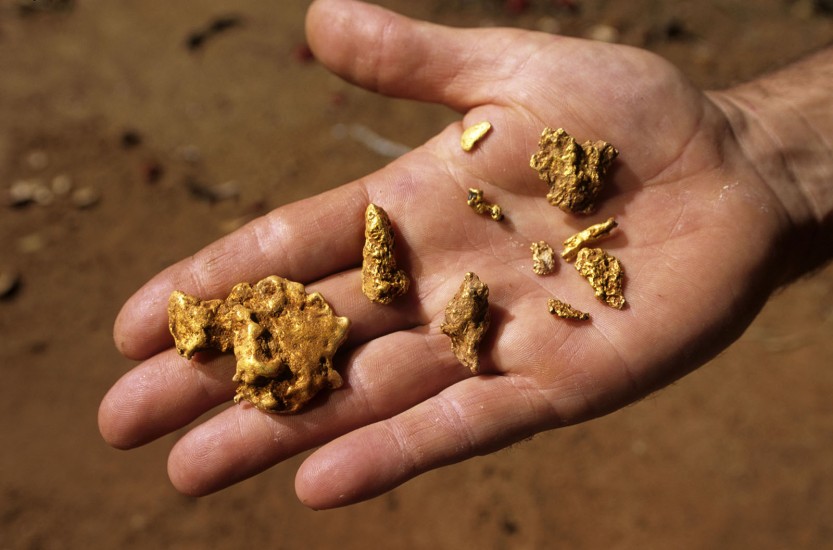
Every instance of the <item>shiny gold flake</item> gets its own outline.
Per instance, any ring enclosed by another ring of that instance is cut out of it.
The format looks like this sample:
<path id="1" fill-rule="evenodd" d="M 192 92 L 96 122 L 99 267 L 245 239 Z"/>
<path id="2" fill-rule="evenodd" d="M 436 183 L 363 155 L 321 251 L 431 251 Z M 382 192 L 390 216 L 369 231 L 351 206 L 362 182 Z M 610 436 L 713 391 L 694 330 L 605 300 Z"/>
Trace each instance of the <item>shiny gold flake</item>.
<path id="1" fill-rule="evenodd" d="M 576 256 L 580 249 L 609 235 L 612 230 L 618 226 L 617 222 L 612 217 L 603 222 L 598 224 L 592 225 L 586 229 L 571 236 L 563 242 L 564 248 L 561 255 L 566 261 L 572 261 Z"/>
<path id="2" fill-rule="evenodd" d="M 489 133 L 493 126 L 488 121 L 483 121 L 464 130 L 461 136 L 461 146 L 463 150 L 467 152 L 472 150 L 478 141 L 479 141 Z"/>

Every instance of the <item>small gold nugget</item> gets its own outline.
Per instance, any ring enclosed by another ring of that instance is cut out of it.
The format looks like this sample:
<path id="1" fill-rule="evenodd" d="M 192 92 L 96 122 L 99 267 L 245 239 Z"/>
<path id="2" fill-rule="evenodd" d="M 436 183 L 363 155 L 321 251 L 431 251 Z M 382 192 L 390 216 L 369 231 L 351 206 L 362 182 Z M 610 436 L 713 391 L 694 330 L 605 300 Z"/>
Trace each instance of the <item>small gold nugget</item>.
<path id="1" fill-rule="evenodd" d="M 479 189 L 471 188 L 468 190 L 467 203 L 473 210 L 479 214 L 488 214 L 493 220 L 498 221 L 503 219 L 502 211 L 500 206 L 486 202 L 483 198 L 483 191 Z"/>
<path id="2" fill-rule="evenodd" d="M 385 210 L 371 203 L 366 209 L 365 218 L 365 242 L 363 250 L 362 281 L 362 291 L 370 300 L 385 305 L 389 304 L 397 297 L 406 293 L 411 282 L 404 270 L 398 269 L 394 255 L 395 244 L 394 235 L 389 218 Z"/>
<path id="3" fill-rule="evenodd" d="M 477 374 L 479 370 L 478 348 L 483 337 L 489 326 L 490 318 L 488 298 L 489 294 L 488 286 L 480 281 L 476 274 L 470 272 L 465 275 L 464 280 L 455 296 L 447 305 L 445 309 L 445 320 L 441 327 L 442 332 L 451 338 L 452 349 L 459 362 L 469 368 L 471 372 Z"/>
<path id="4" fill-rule="evenodd" d="M 531 243 L 530 247 L 533 257 L 533 272 L 542 276 L 552 273 L 555 268 L 555 255 L 553 249 L 544 241 L 540 241 Z"/>
<path id="5" fill-rule="evenodd" d="M 170 296 L 168 307 L 169 327 L 179 354 L 189 359 L 198 351 L 214 349 L 224 352 L 233 349 L 237 362 L 233 380 L 239 382 L 234 401 L 247 400 L 258 408 L 271 413 L 295 413 L 321 390 L 340 387 L 343 379 L 333 368 L 332 357 L 345 339 L 349 328 L 349 319 L 335 315 L 329 305 L 318 292 L 307 294 L 303 285 L 273 275 L 253 285 L 242 283 L 235 285 L 225 300 L 203 300 L 175 290 Z"/>
<path id="6" fill-rule="evenodd" d="M 576 257 L 578 250 L 609 235 L 612 230 L 618 226 L 617 222 L 612 217 L 604 222 L 593 225 L 582 231 L 571 236 L 563 242 L 564 248 L 560 256 L 567 261 L 572 261 Z"/>
<path id="7" fill-rule="evenodd" d="M 625 299 L 622 293 L 622 288 L 624 271 L 619 261 L 599 248 L 583 248 L 578 253 L 575 265 L 576 270 L 587 279 L 593 288 L 597 297 L 610 306 L 621 310 L 625 304 Z"/>
<path id="8" fill-rule="evenodd" d="M 574 308 L 570 305 L 562 301 L 555 298 L 550 298 L 548 301 L 548 309 L 550 313 L 563 319 L 583 321 L 589 320 L 590 316 L 589 314 L 578 310 Z"/>
<path id="9" fill-rule="evenodd" d="M 461 136 L 461 147 L 466 152 L 471 151 L 478 141 L 482 139 L 487 134 L 488 134 L 492 127 L 490 123 L 486 121 L 483 121 L 464 130 Z"/>
<path id="10" fill-rule="evenodd" d="M 552 205 L 560 207 L 564 212 L 587 214 L 594 210 L 594 203 L 603 186 L 603 179 L 609 167 L 619 152 L 611 145 L 603 141 L 587 142 L 579 146 L 574 138 L 561 129 L 544 128 L 539 143 L 539 150 L 531 157 L 530 166 L 538 172 L 540 178 L 551 187 L 546 197 Z"/>

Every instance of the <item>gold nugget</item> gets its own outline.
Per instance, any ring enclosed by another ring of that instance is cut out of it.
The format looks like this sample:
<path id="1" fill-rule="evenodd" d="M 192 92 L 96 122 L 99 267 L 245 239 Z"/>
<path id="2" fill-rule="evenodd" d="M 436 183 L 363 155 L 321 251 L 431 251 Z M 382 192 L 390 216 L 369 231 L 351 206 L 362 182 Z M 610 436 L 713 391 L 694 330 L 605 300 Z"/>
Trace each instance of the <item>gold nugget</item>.
<path id="1" fill-rule="evenodd" d="M 576 270 L 587 279 L 593 288 L 597 297 L 610 306 L 621 310 L 625 304 L 625 299 L 622 293 L 624 271 L 619 261 L 599 248 L 583 248 L 578 253 L 575 265 Z"/>
<path id="2" fill-rule="evenodd" d="M 542 276 L 552 273 L 555 268 L 555 255 L 553 249 L 544 241 L 540 241 L 531 243 L 530 247 L 533 257 L 533 272 Z"/>
<path id="3" fill-rule="evenodd" d="M 583 321 L 589 320 L 590 316 L 589 314 L 578 310 L 574 308 L 570 305 L 562 301 L 555 298 L 550 298 L 548 301 L 548 309 L 550 313 L 563 319 Z"/>
<path id="4" fill-rule="evenodd" d="M 594 210 L 594 203 L 603 186 L 603 179 L 609 167 L 619 152 L 611 145 L 603 141 L 587 142 L 579 146 L 574 138 L 561 129 L 555 130 L 544 128 L 539 143 L 539 150 L 531 157 L 530 166 L 538 172 L 540 178 L 551 187 L 546 197 L 552 205 L 560 207 L 564 212 L 587 214 Z"/>
<path id="5" fill-rule="evenodd" d="M 503 218 L 502 210 L 500 206 L 486 202 L 483 197 L 483 191 L 479 189 L 471 188 L 468 190 L 467 203 L 473 210 L 479 214 L 488 214 L 493 220 L 498 221 L 502 220 Z"/>
<path id="6" fill-rule="evenodd" d="M 245 399 L 260 409 L 273 413 L 296 413 L 321 390 L 340 387 L 343 379 L 333 368 L 332 357 L 345 339 L 349 328 L 349 319 L 335 315 L 329 305 L 318 292 L 307 294 L 303 285 L 273 275 L 253 285 L 242 283 L 235 285 L 225 300 L 201 300 L 177 290 L 170 295 L 168 307 L 169 329 L 174 338 L 177 351 L 188 360 L 198 351 L 213 349 L 225 352 L 233 349 L 237 362 L 233 380 L 238 382 L 234 402 Z"/>
<path id="7" fill-rule="evenodd" d="M 385 305 L 389 304 L 397 297 L 406 293 L 411 282 L 404 270 L 398 269 L 394 255 L 394 235 L 389 218 L 385 210 L 371 203 L 366 209 L 365 218 L 365 242 L 363 252 L 362 279 L 362 291 L 370 300 Z"/>
<path id="8" fill-rule="evenodd" d="M 571 261 L 576 257 L 578 250 L 609 235 L 612 230 L 618 226 L 617 222 L 611 217 L 604 222 L 593 225 L 582 231 L 571 236 L 563 242 L 564 248 L 560 256 L 567 261 Z"/>
<path id="9" fill-rule="evenodd" d="M 441 327 L 442 332 L 451 338 L 452 349 L 459 362 L 476 374 L 479 372 L 479 364 L 478 351 L 480 343 L 490 323 L 490 318 L 488 298 L 489 294 L 488 286 L 480 281 L 476 274 L 470 272 L 465 275 L 464 280 L 455 296 L 447 305 L 445 309 L 445 320 Z"/>
<path id="10" fill-rule="evenodd" d="M 483 121 L 464 130 L 461 136 L 461 146 L 463 150 L 467 152 L 472 150 L 476 143 L 480 140 L 487 134 L 488 134 L 492 127 L 490 123 L 486 121 Z"/>

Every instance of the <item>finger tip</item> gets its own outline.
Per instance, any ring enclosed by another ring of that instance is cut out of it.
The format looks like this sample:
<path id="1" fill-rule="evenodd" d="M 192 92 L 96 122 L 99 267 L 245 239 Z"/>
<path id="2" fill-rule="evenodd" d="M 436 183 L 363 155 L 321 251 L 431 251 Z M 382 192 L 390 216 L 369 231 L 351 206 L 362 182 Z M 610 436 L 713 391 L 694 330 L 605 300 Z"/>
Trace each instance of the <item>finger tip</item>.
<path id="1" fill-rule="evenodd" d="M 149 283 L 128 299 L 116 317 L 113 329 L 113 337 L 115 345 L 119 352 L 128 359 L 137 360 L 146 359 L 169 344 L 170 336 L 167 330 L 167 303 L 170 292 L 169 288 Z"/>
<path id="2" fill-rule="evenodd" d="M 323 510 L 337 507 L 351 502 L 338 503 L 346 498 L 345 494 L 339 490 L 338 478 L 331 477 L 333 468 L 317 458 L 314 453 L 311 457 L 304 461 L 296 473 L 295 480 L 295 489 L 296 495 L 302 504 L 313 510 Z M 329 479 L 326 484 L 321 484 L 320 479 Z"/>
<path id="3" fill-rule="evenodd" d="M 194 471 L 189 464 L 183 462 L 182 455 L 177 452 L 177 446 L 175 446 L 168 458 L 167 467 L 167 471 L 170 482 L 177 491 L 184 495 L 192 497 L 198 497 L 206 495 L 213 491 L 207 489 L 199 476 L 194 475 Z"/>
<path id="4" fill-rule="evenodd" d="M 242 469 L 239 465 L 237 453 L 240 447 L 228 439 L 228 424 L 222 422 L 206 422 L 191 429 L 176 442 L 170 452 L 167 463 L 167 470 L 170 481 L 176 490 L 185 495 L 195 497 L 205 496 L 219 491 L 244 479 L 246 475 L 241 474 Z M 237 418 L 225 418 L 232 422 L 237 422 Z"/>
<path id="5" fill-rule="evenodd" d="M 307 41 L 316 59 L 332 71 L 351 81 L 362 84 L 365 65 L 373 65 L 373 55 L 367 50 L 377 43 L 380 30 L 389 27 L 392 22 L 402 20 L 397 14 L 379 6 L 348 0 L 315 0 L 308 10 L 305 23 Z"/>
<path id="6" fill-rule="evenodd" d="M 317 59 L 327 64 L 326 60 L 333 50 L 327 46 L 334 40 L 338 38 L 343 27 L 348 22 L 344 14 L 345 6 L 341 1 L 327 0 L 315 0 L 308 9 L 305 22 L 305 30 L 308 43 Z"/>
<path id="7" fill-rule="evenodd" d="M 357 461 L 357 455 L 351 447 L 325 446 L 306 459 L 298 469 L 295 479 L 295 487 L 296 495 L 303 505 L 315 510 L 332 509 L 356 503 L 373 498 L 386 490 L 373 476 L 373 467 L 362 467 L 362 461 Z"/>
<path id="8" fill-rule="evenodd" d="M 100 434 L 107 444 L 119 450 L 127 450 L 137 446 L 135 438 L 131 431 L 126 424 L 125 419 L 134 416 L 130 413 L 124 414 L 124 408 L 119 397 L 119 388 L 117 383 L 104 397 L 99 406 L 97 420 Z"/>

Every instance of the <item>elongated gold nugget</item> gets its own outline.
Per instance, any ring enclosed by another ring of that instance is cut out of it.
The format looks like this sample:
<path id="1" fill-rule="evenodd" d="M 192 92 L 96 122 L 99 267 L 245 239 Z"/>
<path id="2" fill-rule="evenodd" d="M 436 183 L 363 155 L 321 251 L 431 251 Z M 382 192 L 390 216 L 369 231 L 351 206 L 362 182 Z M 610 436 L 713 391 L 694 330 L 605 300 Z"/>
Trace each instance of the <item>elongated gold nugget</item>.
<path id="1" fill-rule="evenodd" d="M 622 293 L 624 271 L 619 261 L 599 248 L 583 248 L 578 252 L 575 267 L 580 274 L 586 278 L 593 288 L 597 297 L 608 305 L 617 309 L 622 309 L 625 304 L 625 299 Z"/>
<path id="2" fill-rule="evenodd" d="M 575 320 L 582 321 L 589 320 L 590 316 L 589 314 L 576 309 L 567 303 L 555 298 L 550 298 L 548 301 L 548 309 L 550 313 L 566 320 Z"/>
<path id="3" fill-rule="evenodd" d="M 329 305 L 318 292 L 307 294 L 303 285 L 273 275 L 252 285 L 245 283 L 235 284 L 226 300 L 203 300 L 176 290 L 170 295 L 168 307 L 169 327 L 179 354 L 189 359 L 198 351 L 213 349 L 225 352 L 233 349 L 237 362 L 234 379 L 238 384 L 234 401 L 245 399 L 260 409 L 272 413 L 295 413 L 322 390 L 341 387 L 342 378 L 333 368 L 333 356 L 346 337 L 349 327 L 349 319 L 335 315 Z"/>
<path id="4" fill-rule="evenodd" d="M 476 274 L 470 272 L 465 275 L 464 280 L 455 296 L 447 305 L 445 309 L 445 320 L 441 327 L 442 332 L 450 337 L 453 351 L 458 360 L 475 374 L 479 373 L 479 363 L 478 350 L 483 337 L 490 324 L 490 317 L 488 297 L 489 293 L 488 286 L 479 279 Z"/>
<path id="5" fill-rule="evenodd" d="M 594 210 L 596 200 L 603 186 L 603 179 L 609 167 L 619 152 L 611 145 L 603 141 L 587 142 L 579 146 L 574 138 L 563 129 L 545 128 L 541 134 L 538 151 L 531 157 L 530 166 L 538 172 L 540 178 L 550 186 L 547 198 L 551 204 L 569 213 L 589 214 Z"/>
<path id="6" fill-rule="evenodd" d="M 394 252 L 395 247 L 393 230 L 388 216 L 384 209 L 371 203 L 367 208 L 365 214 L 365 242 L 363 250 L 362 281 L 362 291 L 370 300 L 385 305 L 389 304 L 397 297 L 406 293 L 410 284 L 409 278 L 405 272 L 397 267 Z"/>
<path id="7" fill-rule="evenodd" d="M 461 136 L 461 146 L 464 151 L 468 152 L 472 150 L 478 141 L 487 135 L 492 128 L 492 125 L 487 121 L 483 121 L 464 130 Z"/>
<path id="8" fill-rule="evenodd" d="M 502 220 L 503 218 L 502 210 L 500 206 L 485 201 L 483 195 L 483 191 L 475 188 L 471 188 L 468 190 L 467 203 L 473 210 L 479 214 L 488 214 L 493 220 L 498 221 Z"/>
<path id="9" fill-rule="evenodd" d="M 575 259 L 579 249 L 608 236 L 612 230 L 618 226 L 617 222 L 612 217 L 603 222 L 598 224 L 592 225 L 586 229 L 571 236 L 563 242 L 564 248 L 561 254 L 562 258 L 569 262 Z"/>

